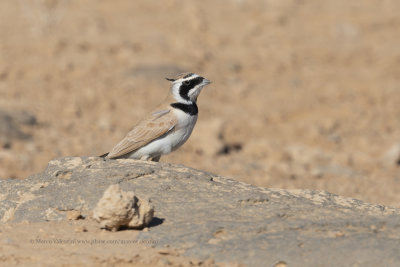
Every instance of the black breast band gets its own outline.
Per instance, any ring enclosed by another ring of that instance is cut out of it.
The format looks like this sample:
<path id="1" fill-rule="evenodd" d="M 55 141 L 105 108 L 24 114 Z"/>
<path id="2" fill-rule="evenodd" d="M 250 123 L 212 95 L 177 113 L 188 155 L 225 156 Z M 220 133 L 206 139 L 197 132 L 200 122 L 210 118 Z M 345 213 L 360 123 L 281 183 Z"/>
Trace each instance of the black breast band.
<path id="1" fill-rule="evenodd" d="M 191 104 L 177 103 L 172 103 L 171 105 L 172 107 L 180 110 L 190 115 L 197 115 L 198 113 L 198 108 L 196 103 L 192 102 Z"/>

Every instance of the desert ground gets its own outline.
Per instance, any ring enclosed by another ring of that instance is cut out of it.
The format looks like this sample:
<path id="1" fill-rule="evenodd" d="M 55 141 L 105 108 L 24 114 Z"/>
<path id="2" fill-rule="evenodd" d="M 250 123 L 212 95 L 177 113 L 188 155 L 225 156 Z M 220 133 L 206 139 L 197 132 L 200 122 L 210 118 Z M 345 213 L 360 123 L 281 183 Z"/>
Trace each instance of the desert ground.
<path id="1" fill-rule="evenodd" d="M 169 89 L 169 84 L 164 78 L 183 72 L 195 72 L 214 82 L 202 91 L 198 101 L 199 119 L 190 140 L 177 151 L 161 158 L 161 162 L 178 163 L 263 187 L 291 189 L 318 189 L 369 202 L 400 208 L 400 9 L 400 2 L 395 0 L 375 1 L 264 0 L 184 1 L 118 1 L 2 0 L 0 8 L 0 178 L 23 178 L 43 170 L 51 159 L 67 156 L 96 156 L 109 151 L 132 127 L 144 115 L 163 100 Z"/>

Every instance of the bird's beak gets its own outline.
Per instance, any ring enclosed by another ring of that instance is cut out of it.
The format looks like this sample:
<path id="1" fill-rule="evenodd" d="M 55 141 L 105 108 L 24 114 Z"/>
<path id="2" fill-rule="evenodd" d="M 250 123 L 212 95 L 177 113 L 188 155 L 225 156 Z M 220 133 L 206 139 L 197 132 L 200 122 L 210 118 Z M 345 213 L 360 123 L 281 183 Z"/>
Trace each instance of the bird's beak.
<path id="1" fill-rule="evenodd" d="M 203 80 L 204 85 L 207 85 L 213 82 L 209 81 L 211 80 L 206 79 Z"/>

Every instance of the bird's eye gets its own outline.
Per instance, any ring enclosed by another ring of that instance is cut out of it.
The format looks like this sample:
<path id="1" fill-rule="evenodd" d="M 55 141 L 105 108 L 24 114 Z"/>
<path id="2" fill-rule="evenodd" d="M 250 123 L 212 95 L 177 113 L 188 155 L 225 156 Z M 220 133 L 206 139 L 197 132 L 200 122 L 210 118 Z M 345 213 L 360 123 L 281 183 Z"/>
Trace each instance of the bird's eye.
<path id="1" fill-rule="evenodd" d="M 190 81 L 185 81 L 183 82 L 185 85 L 189 85 L 190 83 Z"/>

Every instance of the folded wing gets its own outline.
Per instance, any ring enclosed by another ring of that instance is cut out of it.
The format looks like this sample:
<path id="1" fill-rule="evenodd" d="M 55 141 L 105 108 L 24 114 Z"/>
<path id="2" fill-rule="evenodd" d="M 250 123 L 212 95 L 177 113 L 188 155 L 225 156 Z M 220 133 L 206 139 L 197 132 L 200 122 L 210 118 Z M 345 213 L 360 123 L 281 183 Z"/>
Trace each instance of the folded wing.
<path id="1" fill-rule="evenodd" d="M 158 138 L 169 132 L 173 130 L 177 122 L 176 121 L 173 116 L 171 116 L 170 110 L 160 110 L 154 112 L 150 115 L 141 121 L 126 135 L 124 139 L 115 146 L 110 152 L 107 157 L 110 158 L 116 158 L 121 157 L 136 150 Z"/>

